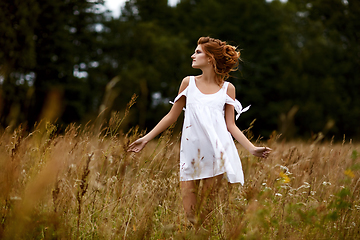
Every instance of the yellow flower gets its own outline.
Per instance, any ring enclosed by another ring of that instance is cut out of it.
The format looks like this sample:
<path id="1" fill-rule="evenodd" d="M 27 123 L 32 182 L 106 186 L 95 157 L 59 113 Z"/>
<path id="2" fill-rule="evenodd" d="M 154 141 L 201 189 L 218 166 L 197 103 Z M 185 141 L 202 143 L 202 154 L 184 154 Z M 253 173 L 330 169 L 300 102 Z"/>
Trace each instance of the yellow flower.
<path id="1" fill-rule="evenodd" d="M 288 175 L 284 174 L 286 173 L 280 172 L 280 174 L 279 174 L 282 179 L 282 182 L 285 183 L 289 183 L 290 181 L 290 177 L 289 179 Z"/>
<path id="2" fill-rule="evenodd" d="M 348 170 L 344 171 L 344 174 L 349 177 L 352 178 L 356 177 L 355 176 L 352 170 L 350 169 L 346 169 Z"/>

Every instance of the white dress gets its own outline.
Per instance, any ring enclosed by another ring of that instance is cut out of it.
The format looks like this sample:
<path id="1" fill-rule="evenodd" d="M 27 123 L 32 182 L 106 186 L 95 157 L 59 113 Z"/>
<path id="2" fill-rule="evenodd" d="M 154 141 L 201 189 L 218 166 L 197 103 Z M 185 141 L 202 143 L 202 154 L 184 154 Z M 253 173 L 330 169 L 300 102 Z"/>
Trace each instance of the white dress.
<path id="1" fill-rule="evenodd" d="M 197 88 L 194 76 L 191 76 L 188 87 L 176 97 L 174 103 L 182 96 L 186 96 L 186 107 L 181 140 L 180 159 L 180 180 L 184 181 L 208 178 L 226 173 L 227 178 L 230 183 L 244 183 L 244 178 L 240 159 L 232 137 L 227 128 L 224 114 L 225 104 L 232 104 L 237 112 L 236 120 L 241 113 L 247 111 L 250 106 L 243 109 L 239 101 L 234 100 L 227 95 L 227 90 L 229 82 L 225 82 L 220 90 L 213 94 L 204 94 Z"/>

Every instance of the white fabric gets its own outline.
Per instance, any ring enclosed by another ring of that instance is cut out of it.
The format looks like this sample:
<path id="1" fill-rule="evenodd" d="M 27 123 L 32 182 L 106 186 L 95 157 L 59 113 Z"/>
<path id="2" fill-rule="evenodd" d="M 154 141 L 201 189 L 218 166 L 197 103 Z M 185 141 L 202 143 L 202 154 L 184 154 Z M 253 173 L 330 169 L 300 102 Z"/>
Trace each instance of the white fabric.
<path id="1" fill-rule="evenodd" d="M 248 111 L 250 105 L 243 110 L 239 101 L 231 99 L 227 94 L 227 88 L 229 83 L 225 82 L 220 90 L 213 94 L 203 94 L 196 86 L 195 78 L 191 75 L 188 87 L 175 98 L 174 103 L 184 95 L 186 100 L 185 116 L 181 140 L 180 159 L 180 181 L 186 181 L 207 178 L 226 173 L 229 182 L 234 183 L 244 183 L 244 178 L 240 159 L 232 137 L 227 129 L 224 114 L 224 110 L 225 104 L 232 104 L 237 112 L 237 119 L 242 112 Z"/>

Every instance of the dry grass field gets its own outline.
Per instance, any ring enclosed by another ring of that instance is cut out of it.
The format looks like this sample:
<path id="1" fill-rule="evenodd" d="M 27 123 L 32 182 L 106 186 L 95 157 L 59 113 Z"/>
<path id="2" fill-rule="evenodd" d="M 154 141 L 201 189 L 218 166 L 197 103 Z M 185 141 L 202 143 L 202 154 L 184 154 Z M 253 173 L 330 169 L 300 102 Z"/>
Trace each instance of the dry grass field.
<path id="1" fill-rule="evenodd" d="M 140 154 L 126 153 L 127 145 L 142 133 L 134 129 L 128 134 L 119 133 L 119 126 L 123 119 L 115 114 L 107 127 L 97 134 L 93 126 L 69 126 L 64 133 L 59 134 L 56 125 L 44 121 L 31 133 L 25 132 L 21 126 L 13 131 L 5 130 L 0 134 L 0 188 L 1 216 L 0 239 L 268 239 L 360 239 L 360 200 L 359 196 L 360 184 L 360 146 L 346 139 L 341 143 L 321 142 L 278 142 L 275 136 L 263 143 L 273 149 L 271 156 L 265 160 L 251 156 L 238 145 L 245 175 L 245 185 L 231 184 L 224 182 L 212 209 L 199 229 L 194 229 L 187 221 L 183 212 L 179 188 L 178 164 L 179 158 L 179 136 L 173 136 L 169 130 L 157 140 L 149 143 Z"/>

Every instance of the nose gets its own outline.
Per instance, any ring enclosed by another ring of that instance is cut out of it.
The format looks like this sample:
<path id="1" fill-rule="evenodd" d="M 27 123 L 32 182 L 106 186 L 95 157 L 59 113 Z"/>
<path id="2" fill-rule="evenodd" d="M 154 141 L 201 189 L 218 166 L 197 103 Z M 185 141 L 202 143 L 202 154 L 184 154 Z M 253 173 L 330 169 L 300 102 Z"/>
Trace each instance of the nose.
<path id="1" fill-rule="evenodd" d="M 195 53 L 191 55 L 191 58 L 194 59 L 195 57 Z"/>

